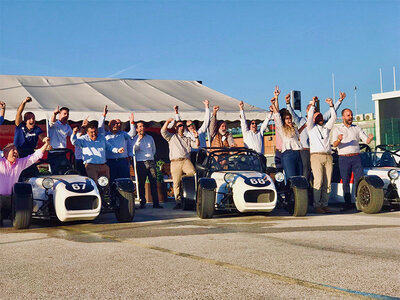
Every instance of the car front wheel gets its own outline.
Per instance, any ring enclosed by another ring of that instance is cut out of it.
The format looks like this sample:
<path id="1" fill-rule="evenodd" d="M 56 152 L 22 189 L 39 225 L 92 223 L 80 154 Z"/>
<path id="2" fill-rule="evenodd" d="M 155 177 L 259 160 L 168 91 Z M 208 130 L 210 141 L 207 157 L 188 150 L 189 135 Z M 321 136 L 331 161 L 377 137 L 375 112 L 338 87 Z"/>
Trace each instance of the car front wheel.
<path id="1" fill-rule="evenodd" d="M 383 188 L 376 188 L 371 185 L 365 180 L 361 180 L 357 188 L 357 193 L 356 204 L 357 208 L 363 212 L 368 214 L 372 214 L 380 212 L 382 208 L 384 200 Z"/>
<path id="2" fill-rule="evenodd" d="M 135 212 L 135 205 L 134 194 L 130 192 L 126 192 L 121 190 L 116 190 L 114 195 L 116 198 L 116 207 L 115 214 L 118 221 L 118 222 L 122 223 L 126 222 L 130 222 L 133 220 Z"/>
<path id="3" fill-rule="evenodd" d="M 212 218 L 214 213 L 215 207 L 215 194 L 213 190 L 211 190 L 205 189 L 199 186 L 197 193 L 197 200 L 196 207 L 197 215 L 202 219 L 207 219 Z"/>

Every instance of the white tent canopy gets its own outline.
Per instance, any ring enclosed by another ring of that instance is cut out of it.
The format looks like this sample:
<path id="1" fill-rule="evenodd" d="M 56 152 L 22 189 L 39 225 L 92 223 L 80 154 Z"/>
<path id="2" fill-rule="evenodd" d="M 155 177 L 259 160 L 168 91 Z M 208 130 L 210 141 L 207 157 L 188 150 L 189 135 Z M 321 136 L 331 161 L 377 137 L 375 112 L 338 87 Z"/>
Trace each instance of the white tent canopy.
<path id="1" fill-rule="evenodd" d="M 17 109 L 20 103 L 28 96 L 32 97 L 33 101 L 27 104 L 25 110 L 34 112 L 38 121 L 49 117 L 57 106 L 67 106 L 70 110 L 70 119 L 76 121 L 89 117 L 90 120 L 99 118 L 105 105 L 108 105 L 108 120 L 118 118 L 124 121 L 128 120 L 131 112 L 135 113 L 135 120 L 152 121 L 160 122 L 173 117 L 173 106 L 178 105 L 182 119 L 203 120 L 204 105 L 203 100 L 207 98 L 210 102 L 210 109 L 214 105 L 219 105 L 218 119 L 230 121 L 239 120 L 238 100 L 211 89 L 195 81 L 171 80 L 148 80 L 99 78 L 59 77 L 35 76 L 0 75 L 0 100 L 6 102 L 7 108 L 5 119 L 14 120 Z M 262 120 L 267 116 L 265 110 L 245 103 L 246 118 Z"/>

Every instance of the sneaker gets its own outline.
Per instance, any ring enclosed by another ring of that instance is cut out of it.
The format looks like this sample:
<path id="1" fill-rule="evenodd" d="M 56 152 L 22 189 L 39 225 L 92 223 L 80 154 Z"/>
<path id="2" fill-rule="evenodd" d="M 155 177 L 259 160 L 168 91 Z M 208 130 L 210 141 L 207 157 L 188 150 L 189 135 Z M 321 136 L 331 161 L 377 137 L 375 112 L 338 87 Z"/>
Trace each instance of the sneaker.
<path id="1" fill-rule="evenodd" d="M 325 213 L 332 213 L 332 212 L 328 206 L 324 207 L 321 208 L 323 209 Z"/>
<path id="2" fill-rule="evenodd" d="M 181 203 L 177 203 L 173 208 L 174 209 L 182 209 L 182 204 Z"/>
<path id="3" fill-rule="evenodd" d="M 320 207 L 316 207 L 318 208 L 315 208 L 315 213 L 320 214 L 325 214 L 326 213 L 324 209 Z"/>
<path id="4" fill-rule="evenodd" d="M 153 205 L 153 208 L 165 208 L 163 206 L 159 205 Z"/>

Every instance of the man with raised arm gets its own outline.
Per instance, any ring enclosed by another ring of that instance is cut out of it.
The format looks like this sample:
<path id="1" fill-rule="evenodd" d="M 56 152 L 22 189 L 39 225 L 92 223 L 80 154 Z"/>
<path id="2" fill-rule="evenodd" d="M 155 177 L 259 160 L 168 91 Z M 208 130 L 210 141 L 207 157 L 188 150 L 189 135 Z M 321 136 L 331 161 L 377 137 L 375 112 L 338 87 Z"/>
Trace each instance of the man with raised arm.
<path id="1" fill-rule="evenodd" d="M 307 119 L 304 117 L 299 117 L 295 112 L 293 108 L 290 103 L 291 98 L 290 94 L 285 95 L 286 107 L 289 112 L 293 117 L 293 120 L 299 130 L 300 136 L 300 140 L 303 148 L 300 152 L 301 157 L 303 166 L 303 176 L 310 180 L 311 171 L 310 158 L 310 148 L 308 131 L 304 129 L 307 125 Z M 340 92 L 339 100 L 334 104 L 334 108 L 335 112 L 338 110 L 346 96 L 346 93 Z M 323 116 L 324 122 L 327 122 L 331 116 L 331 110 L 328 110 Z M 307 114 L 311 106 L 309 103 L 306 108 L 306 112 Z M 314 111 L 316 112 L 316 107 Z"/>
<path id="2" fill-rule="evenodd" d="M 144 122 L 139 121 L 136 128 L 137 134 L 132 140 L 131 147 L 133 148 L 132 150 L 135 155 L 137 176 L 138 178 L 139 192 L 140 204 L 140 208 L 146 208 L 145 186 L 146 178 L 149 178 L 150 184 L 150 190 L 153 201 L 153 208 L 163 208 L 159 203 L 157 188 L 157 173 L 156 164 L 154 158 L 156 152 L 156 148 L 154 140 L 152 136 L 146 133 Z"/>
<path id="3" fill-rule="evenodd" d="M 203 103 L 205 107 L 204 121 L 203 123 L 197 131 L 198 135 L 199 135 L 200 147 L 205 147 L 207 146 L 206 141 L 207 130 L 209 126 L 210 122 L 209 100 L 205 99 Z M 192 120 L 187 120 L 186 123 L 187 130 L 185 130 L 184 134 L 185 136 L 191 138 L 194 142 L 195 140 L 194 133 L 192 132 L 196 131 L 196 126 Z M 179 108 L 176 104 L 176 106 L 174 106 L 175 116 L 175 120 L 172 121 L 168 126 L 168 128 L 173 128 L 176 121 L 181 121 L 181 119 L 179 113 Z M 193 151 L 197 152 L 199 148 L 194 148 Z"/>
<path id="4" fill-rule="evenodd" d="M 128 133 L 120 129 L 122 124 L 120 119 L 111 120 L 109 123 L 109 127 L 110 131 L 105 131 L 104 126 L 105 119 L 108 112 L 108 108 L 106 104 L 103 113 L 98 123 L 99 133 L 104 134 L 107 141 L 115 148 L 121 148 L 128 149 L 128 144 L 135 135 L 136 134 L 134 122 L 134 115 L 135 114 L 131 113 L 130 118 L 130 130 Z M 106 150 L 106 154 L 107 164 L 110 169 L 110 181 L 112 182 L 118 178 L 130 178 L 130 166 L 128 156 L 128 151 L 121 153 L 114 153 L 110 150 Z"/>
<path id="5" fill-rule="evenodd" d="M 364 142 L 368 144 L 373 140 L 373 134 L 368 135 L 358 126 L 352 124 L 353 120 L 353 112 L 347 108 L 342 110 L 342 114 L 343 124 L 340 125 L 334 128 L 332 138 L 333 142 L 333 146 L 337 148 L 339 156 L 339 165 L 340 173 L 343 183 L 343 188 L 345 204 L 345 209 L 350 209 L 354 207 L 352 203 L 352 197 L 350 191 L 350 180 L 352 172 L 354 173 L 354 178 L 353 189 L 356 186 L 363 175 L 363 168 L 361 162 L 359 142 L 360 138 Z"/>
<path id="6" fill-rule="evenodd" d="M 23 170 L 31 166 L 44 156 L 43 155 L 49 145 L 49 138 L 45 137 L 43 140 L 44 143 L 41 148 L 35 151 L 34 153 L 20 159 L 17 147 L 13 144 L 9 144 L 3 149 L 4 157 L 0 158 L 0 226 L 2 226 L 2 222 L 3 218 L 8 217 L 3 215 L 4 210 L 1 208 L 11 205 L 11 197 L 12 191 L 14 184 L 18 182 L 20 176 Z"/>
<path id="7" fill-rule="evenodd" d="M 240 101 L 239 105 L 241 126 L 243 136 L 244 146 L 247 148 L 252 149 L 256 151 L 260 154 L 263 159 L 263 166 L 266 166 L 266 160 L 264 154 L 264 131 L 268 131 L 268 124 L 272 116 L 272 112 L 268 112 L 265 119 L 262 124 L 259 131 L 257 128 L 257 124 L 255 120 L 250 121 L 250 129 L 248 128 L 244 111 L 244 102 Z"/>
<path id="8" fill-rule="evenodd" d="M 60 108 L 57 106 L 53 113 L 49 123 L 49 130 L 48 134 L 51 141 L 51 145 L 53 149 L 62 148 L 67 148 L 67 136 L 71 136 L 72 130 L 68 123 L 69 115 L 69 108 L 65 107 Z M 57 114 L 58 116 L 58 120 L 56 120 Z"/>
<path id="9" fill-rule="evenodd" d="M 19 106 L 16 114 L 15 121 L 16 126 L 14 138 L 14 143 L 19 153 L 19 157 L 25 157 L 33 153 L 37 145 L 38 139 L 42 140 L 45 138 L 45 134 L 40 127 L 36 125 L 35 115 L 31 112 L 26 112 L 22 120 L 22 114 L 24 110 L 26 104 L 32 101 L 32 97 L 27 97 Z"/>
<path id="10" fill-rule="evenodd" d="M 124 153 L 125 151 L 123 147 L 118 148 L 114 147 L 105 139 L 104 134 L 99 134 L 97 126 L 92 123 L 87 123 L 86 119 L 81 126 L 82 134 L 86 129 L 86 134 L 79 137 L 77 135 L 78 131 L 78 127 L 75 127 L 72 134 L 70 138 L 73 145 L 78 146 L 82 148 L 82 154 L 85 167 L 87 175 L 91 178 L 97 183 L 98 178 L 102 176 L 106 176 L 109 180 L 110 176 L 110 170 L 106 163 L 106 150 L 112 151 L 114 153 Z"/>
<path id="11" fill-rule="evenodd" d="M 331 212 L 328 206 L 328 202 L 331 189 L 331 182 L 333 167 L 333 161 L 330 140 L 330 133 L 336 121 L 336 111 L 335 111 L 332 99 L 327 98 L 326 101 L 330 108 L 330 119 L 325 124 L 322 114 L 319 112 L 315 112 L 316 108 L 315 106 L 318 98 L 314 96 L 307 114 L 307 128 L 309 139 L 311 168 L 314 176 L 313 187 L 313 198 L 315 211 L 318 213 L 329 213 Z"/>
<path id="12" fill-rule="evenodd" d="M 188 176 L 193 176 L 195 173 L 195 169 L 190 159 L 191 148 L 198 148 L 200 144 L 198 134 L 194 129 L 193 133 L 195 137 L 195 143 L 189 138 L 184 135 L 184 123 L 181 121 L 177 121 L 175 124 L 176 132 L 177 133 L 173 134 L 167 131 L 167 126 L 174 120 L 171 118 L 166 121 L 161 129 L 161 134 L 165 140 L 167 140 L 169 144 L 169 157 L 171 162 L 170 165 L 171 173 L 173 181 L 173 186 L 176 203 L 174 209 L 178 209 L 182 207 L 181 198 L 181 187 L 182 175 L 185 174 Z"/>
<path id="13" fill-rule="evenodd" d="M 233 138 L 232 134 L 227 130 L 227 125 L 225 121 L 217 121 L 217 113 L 219 110 L 219 106 L 214 106 L 213 108 L 213 112 L 210 123 L 210 131 L 211 147 L 235 147 L 236 145 Z"/>
<path id="14" fill-rule="evenodd" d="M 4 121 L 5 112 L 6 108 L 6 106 L 5 102 L 1 101 L 0 102 L 0 125 L 2 125 Z"/>

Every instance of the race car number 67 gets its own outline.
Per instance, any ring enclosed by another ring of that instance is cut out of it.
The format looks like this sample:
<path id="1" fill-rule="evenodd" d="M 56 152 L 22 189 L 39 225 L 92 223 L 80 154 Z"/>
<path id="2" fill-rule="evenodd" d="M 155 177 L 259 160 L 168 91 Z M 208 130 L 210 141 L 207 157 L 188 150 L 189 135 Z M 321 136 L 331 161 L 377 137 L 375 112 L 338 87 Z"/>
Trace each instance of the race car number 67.
<path id="1" fill-rule="evenodd" d="M 83 189 L 81 190 L 85 189 L 86 185 L 85 183 L 78 184 L 76 183 L 71 185 L 74 190 L 79 190 Z"/>
<path id="2" fill-rule="evenodd" d="M 254 185 L 259 184 L 265 184 L 265 183 L 264 179 L 260 178 L 256 179 L 257 178 L 251 178 L 250 180 L 251 184 L 256 184 Z"/>

